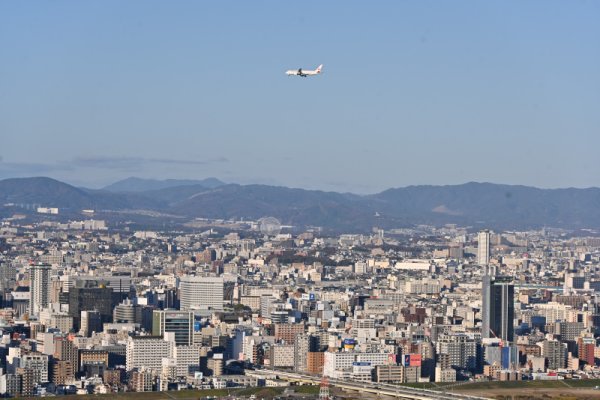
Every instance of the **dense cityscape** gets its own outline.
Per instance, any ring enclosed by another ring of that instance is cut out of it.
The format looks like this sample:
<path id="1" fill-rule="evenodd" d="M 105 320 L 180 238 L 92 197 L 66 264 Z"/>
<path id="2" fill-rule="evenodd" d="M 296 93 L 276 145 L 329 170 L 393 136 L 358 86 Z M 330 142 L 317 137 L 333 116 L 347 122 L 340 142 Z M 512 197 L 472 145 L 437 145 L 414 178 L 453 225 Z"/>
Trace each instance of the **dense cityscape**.
<path id="1" fill-rule="evenodd" d="M 600 50 L 600 1 L 328 1 L 0 0 L 0 398 L 95 400 L 600 400 Z"/>
<path id="2" fill-rule="evenodd" d="M 0 394 L 17 397 L 46 395 L 285 386 L 302 377 L 312 377 L 314 385 L 328 379 L 372 385 L 434 382 L 444 384 L 474 381 L 571 380 L 600 377 L 596 361 L 600 354 L 596 338 L 600 321 L 596 294 L 600 287 L 600 238 L 550 228 L 524 232 L 494 232 L 449 225 L 439 228 L 426 225 L 387 231 L 374 228 L 372 234 L 323 235 L 316 231 L 292 232 L 270 217 L 257 221 L 201 221 L 206 229 L 184 229 L 171 231 L 115 229 L 107 222 L 90 218 L 94 210 L 85 210 L 88 219 L 66 222 L 57 220 L 58 209 L 39 208 L 36 220 L 17 214 L 3 220 L 0 231 L 2 307 L 0 311 L 2 332 Z"/>

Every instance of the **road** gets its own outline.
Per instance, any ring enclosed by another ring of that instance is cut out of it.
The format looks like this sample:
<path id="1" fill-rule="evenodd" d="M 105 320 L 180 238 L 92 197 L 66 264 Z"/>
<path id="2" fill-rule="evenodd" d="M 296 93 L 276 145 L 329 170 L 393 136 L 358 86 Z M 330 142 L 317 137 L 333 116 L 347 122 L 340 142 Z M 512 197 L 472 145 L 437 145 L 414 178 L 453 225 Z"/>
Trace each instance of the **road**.
<path id="1" fill-rule="evenodd" d="M 426 389 L 422 389 L 412 388 L 389 384 L 370 382 L 356 382 L 342 381 L 334 379 L 329 379 L 329 384 L 338 388 L 355 391 L 395 397 L 400 399 L 421 400 L 488 400 L 488 398 L 482 397 L 465 395 L 456 393 L 448 393 Z M 319 377 L 291 372 L 274 370 L 255 370 L 251 371 L 246 371 L 246 374 L 265 378 L 274 377 L 285 380 L 311 384 L 319 384 L 321 380 Z"/>

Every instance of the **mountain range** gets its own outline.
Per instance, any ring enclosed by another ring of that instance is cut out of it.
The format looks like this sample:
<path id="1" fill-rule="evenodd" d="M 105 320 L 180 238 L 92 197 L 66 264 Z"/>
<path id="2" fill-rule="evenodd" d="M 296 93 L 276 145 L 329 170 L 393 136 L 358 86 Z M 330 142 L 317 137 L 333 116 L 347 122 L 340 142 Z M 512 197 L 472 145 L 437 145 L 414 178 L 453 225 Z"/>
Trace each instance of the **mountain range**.
<path id="1" fill-rule="evenodd" d="M 390 189 L 373 195 L 361 195 L 289 188 L 276 186 L 227 184 L 213 178 L 202 180 L 171 180 L 163 181 L 129 178 L 98 190 L 75 187 L 50 178 L 37 177 L 0 180 L 0 211 L 6 216 L 15 205 L 30 204 L 60 208 L 67 213 L 88 209 L 118 211 L 148 210 L 180 216 L 189 219 L 198 217 L 255 219 L 266 216 L 274 216 L 285 224 L 299 227 L 319 226 L 330 230 L 352 232 L 367 231 L 375 226 L 387 229 L 422 224 L 440 225 L 450 223 L 473 227 L 511 230 L 537 228 L 545 226 L 571 229 L 600 228 L 600 188 L 541 189 L 533 187 L 472 182 L 458 185 L 436 186 L 412 186 Z"/>

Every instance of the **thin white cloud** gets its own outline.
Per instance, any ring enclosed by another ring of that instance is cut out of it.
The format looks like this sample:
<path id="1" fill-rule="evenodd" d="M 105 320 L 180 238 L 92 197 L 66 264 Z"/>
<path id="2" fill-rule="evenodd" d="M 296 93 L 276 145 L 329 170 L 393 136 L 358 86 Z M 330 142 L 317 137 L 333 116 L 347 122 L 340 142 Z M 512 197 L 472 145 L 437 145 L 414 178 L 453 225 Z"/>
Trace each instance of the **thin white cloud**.
<path id="1" fill-rule="evenodd" d="M 230 162 L 226 157 L 219 157 L 211 159 L 201 160 L 158 158 L 128 157 L 101 156 L 89 157 L 78 157 L 71 160 L 52 163 L 10 162 L 4 162 L 0 155 L 0 176 L 7 177 L 16 176 L 46 174 L 54 172 L 67 171 L 73 171 L 82 168 L 101 170 L 126 171 L 141 171 L 149 167 L 160 165 L 195 165 L 202 166 Z"/>
<path id="2" fill-rule="evenodd" d="M 93 157 L 77 157 L 68 163 L 81 167 L 109 169 L 124 169 L 128 170 L 135 169 L 139 169 L 150 164 L 192 165 L 207 165 L 215 163 L 219 163 L 228 162 L 228 159 L 224 157 L 219 157 L 214 159 L 200 160 L 161 158 L 125 157 L 104 156 L 97 156 Z"/>

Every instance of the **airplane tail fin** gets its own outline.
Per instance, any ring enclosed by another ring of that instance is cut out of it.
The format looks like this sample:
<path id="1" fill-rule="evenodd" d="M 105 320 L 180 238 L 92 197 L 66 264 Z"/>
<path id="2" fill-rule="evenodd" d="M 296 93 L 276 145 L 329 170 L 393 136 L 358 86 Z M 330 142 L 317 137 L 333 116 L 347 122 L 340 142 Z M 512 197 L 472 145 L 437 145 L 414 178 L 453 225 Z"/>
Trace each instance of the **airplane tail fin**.
<path id="1" fill-rule="evenodd" d="M 317 73 L 321 73 L 323 66 L 323 64 L 322 64 L 318 66 L 316 70 Z"/>

